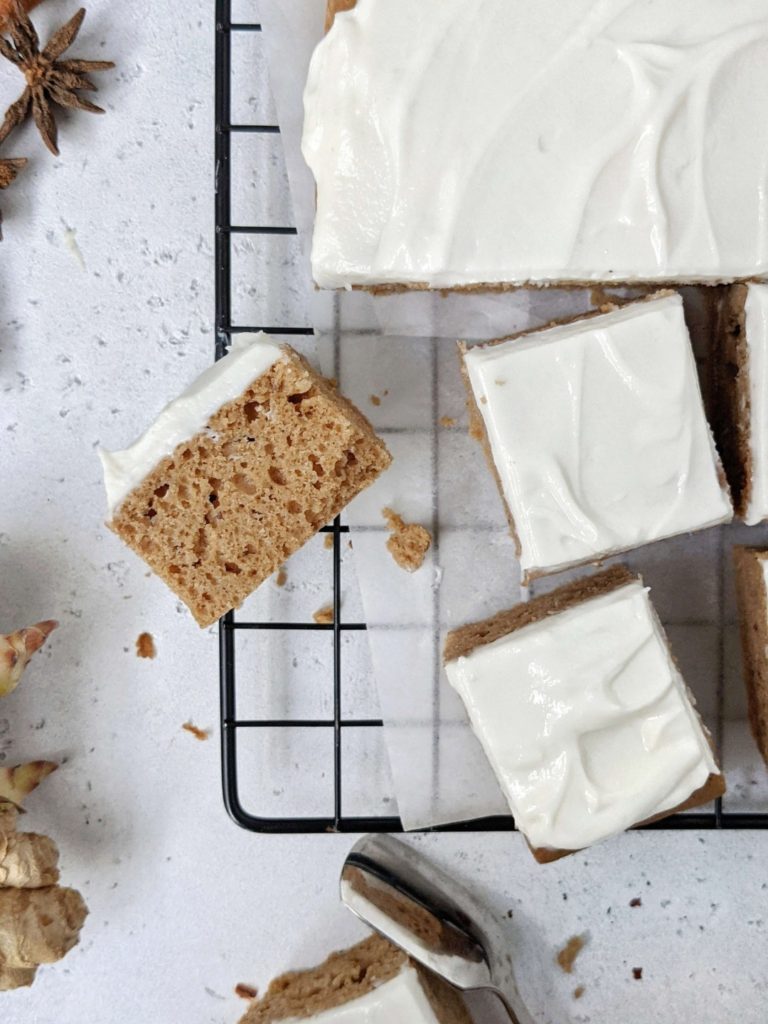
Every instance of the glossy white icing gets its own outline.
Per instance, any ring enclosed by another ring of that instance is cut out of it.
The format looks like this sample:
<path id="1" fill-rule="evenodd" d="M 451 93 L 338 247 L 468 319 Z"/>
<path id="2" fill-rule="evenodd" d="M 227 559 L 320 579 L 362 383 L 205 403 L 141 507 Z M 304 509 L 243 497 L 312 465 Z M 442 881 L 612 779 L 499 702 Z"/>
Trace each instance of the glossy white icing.
<path id="1" fill-rule="evenodd" d="M 228 354 L 201 374 L 185 392 L 166 406 L 146 432 L 128 449 L 110 452 L 99 448 L 110 515 L 131 491 L 137 487 L 158 462 L 173 452 L 178 445 L 203 430 L 211 416 L 224 405 L 238 396 L 255 380 L 266 372 L 284 353 L 284 349 L 265 334 L 237 334 Z"/>
<path id="2" fill-rule="evenodd" d="M 521 547 L 520 562 L 525 573 L 547 572 L 732 519 L 730 499 L 719 479 L 715 449 L 704 413 L 694 359 L 679 295 L 629 305 L 599 317 L 558 326 L 511 341 L 472 348 L 464 356 L 470 382 L 488 434 L 492 454 Z"/>
<path id="3" fill-rule="evenodd" d="M 407 966 L 396 976 L 366 994 L 344 1004 L 301 1019 L 286 1020 L 280 1024 L 440 1024 L 419 980 L 416 970 Z"/>
<path id="4" fill-rule="evenodd" d="M 445 665 L 448 678 L 463 699 L 473 727 L 482 744 L 519 826 L 534 848 L 581 849 L 684 802 L 717 768 L 705 735 L 672 659 L 644 586 L 634 582 L 510 634 Z"/>
<path id="5" fill-rule="evenodd" d="M 751 485 L 744 521 L 750 525 L 756 525 L 768 516 L 768 286 L 751 284 L 748 289 L 745 305 L 745 325 L 748 350 L 748 366 L 750 405 L 749 426 L 749 440 L 752 463 L 751 470 Z"/>
<path id="6" fill-rule="evenodd" d="M 315 281 L 322 287 L 421 282 L 437 288 L 481 283 L 616 280 L 721 281 L 768 273 L 768 123 L 763 108 L 768 89 L 768 6 L 764 0 L 571 0 L 361 0 L 353 11 L 339 15 L 313 56 L 306 88 L 303 152 L 317 182 L 317 211 L 312 257 Z"/>

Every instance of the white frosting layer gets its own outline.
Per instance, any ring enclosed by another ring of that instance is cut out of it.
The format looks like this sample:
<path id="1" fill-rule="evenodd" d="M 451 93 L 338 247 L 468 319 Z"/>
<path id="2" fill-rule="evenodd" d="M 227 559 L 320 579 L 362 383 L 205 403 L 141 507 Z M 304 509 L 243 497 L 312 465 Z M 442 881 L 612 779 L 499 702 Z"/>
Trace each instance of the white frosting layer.
<path id="1" fill-rule="evenodd" d="M 110 514 L 164 457 L 171 455 L 178 445 L 203 430 L 210 418 L 224 405 L 238 396 L 255 380 L 266 372 L 285 353 L 281 346 L 262 333 L 237 335 L 228 354 L 201 374 L 184 393 L 165 407 L 151 426 L 133 445 L 124 450 L 111 452 L 99 449 L 104 475 Z"/>
<path id="2" fill-rule="evenodd" d="M 408 966 L 398 975 L 364 995 L 342 1005 L 304 1018 L 287 1020 L 281 1024 L 440 1024 L 419 980 L 416 970 Z"/>
<path id="3" fill-rule="evenodd" d="M 551 571 L 653 541 L 730 520 L 733 508 L 718 476 L 715 448 L 705 416 L 680 296 L 672 295 L 648 302 L 637 303 L 599 317 L 563 325 L 507 342 L 474 347 L 465 354 L 466 367 L 521 547 L 521 566 L 526 571 Z"/>
<path id="4" fill-rule="evenodd" d="M 484 748 L 520 828 L 534 848 L 581 849 L 684 802 L 717 768 L 706 738 L 667 647 L 644 587 L 637 581 L 503 637 L 445 665 L 448 678 L 463 699 L 473 727 Z"/>
<path id="5" fill-rule="evenodd" d="M 753 526 L 768 517 L 768 285 L 749 285 L 745 306 L 750 404 L 749 437 L 752 462 L 750 494 L 744 521 Z"/>
<path id="6" fill-rule="evenodd" d="M 315 281 L 324 287 L 410 282 L 439 287 L 494 282 L 618 280 L 718 281 L 768 273 L 768 122 L 763 109 L 768 89 L 768 6 L 764 0 L 494 0 L 360 0 L 353 11 L 340 15 L 314 54 L 306 88 L 303 152 L 317 182 L 317 213 L 312 258 Z"/>

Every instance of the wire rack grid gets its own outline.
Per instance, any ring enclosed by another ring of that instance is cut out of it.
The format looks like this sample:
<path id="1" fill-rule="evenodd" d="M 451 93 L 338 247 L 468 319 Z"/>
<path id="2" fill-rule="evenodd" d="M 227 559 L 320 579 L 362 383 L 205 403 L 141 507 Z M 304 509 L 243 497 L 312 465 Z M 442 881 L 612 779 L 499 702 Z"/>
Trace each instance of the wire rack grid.
<path id="1" fill-rule="evenodd" d="M 403 830 L 398 816 L 352 816 L 344 813 L 345 760 L 343 754 L 343 733 L 349 729 L 380 730 L 384 726 L 381 718 L 343 717 L 345 680 L 342 661 L 342 638 L 345 633 L 367 630 L 365 622 L 343 622 L 341 603 L 342 544 L 350 528 L 337 519 L 321 531 L 332 536 L 332 623 L 240 620 L 231 612 L 220 621 L 220 679 L 223 795 L 226 808 L 237 824 L 250 831 L 269 833 L 395 832 Z M 281 127 L 274 123 L 232 123 L 232 39 L 243 33 L 261 33 L 262 27 L 257 21 L 232 21 L 233 0 L 216 0 L 215 107 L 215 177 L 216 359 L 223 357 L 234 333 L 264 331 L 275 336 L 311 336 L 312 328 L 287 324 L 243 324 L 233 322 L 231 253 L 234 237 L 247 235 L 278 238 L 297 235 L 296 227 L 236 224 L 231 219 L 232 180 L 232 138 L 240 133 L 279 135 Z M 238 665 L 236 638 L 241 631 L 283 631 L 295 635 L 309 631 L 332 633 L 333 648 L 332 673 L 326 684 L 332 688 L 332 715 L 314 718 L 239 718 L 237 713 Z M 333 814 L 322 816 L 263 816 L 244 806 L 238 762 L 238 739 L 244 732 L 292 729 L 331 730 L 333 737 Z M 651 829 L 723 829 L 768 828 L 768 813 L 726 811 L 718 799 L 711 809 L 676 815 L 644 827 Z M 515 829 L 513 818 L 507 816 L 478 819 L 439 827 L 436 831 L 491 831 Z M 721 692 L 719 722 L 723 719 Z M 720 565 L 724 565 L 724 554 L 721 550 Z M 722 736 L 714 736 L 719 746 Z"/>

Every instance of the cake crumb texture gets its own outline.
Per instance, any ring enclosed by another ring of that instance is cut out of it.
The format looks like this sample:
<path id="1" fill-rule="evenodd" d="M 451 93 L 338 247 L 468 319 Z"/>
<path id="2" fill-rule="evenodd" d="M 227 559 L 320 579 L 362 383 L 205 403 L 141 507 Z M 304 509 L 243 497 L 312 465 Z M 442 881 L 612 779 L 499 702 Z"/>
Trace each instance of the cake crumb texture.
<path id="1" fill-rule="evenodd" d="M 710 403 L 712 411 L 712 428 L 731 491 L 736 515 L 741 519 L 746 514 L 752 491 L 752 468 L 749 378 L 749 355 L 745 308 L 748 292 L 747 286 L 740 284 L 727 288 L 717 289 L 716 327 L 714 333 L 714 348 L 710 362 L 712 377 Z"/>
<path id="2" fill-rule="evenodd" d="M 327 1010 L 341 1006 L 365 995 L 398 975 L 410 963 L 405 953 L 377 934 L 349 949 L 334 953 L 318 966 L 307 970 L 287 972 L 273 981 L 262 998 L 249 1007 L 240 1024 L 270 1024 L 285 1020 L 306 1019 Z M 473 1024 L 461 996 L 443 981 L 417 968 L 420 980 L 440 1024 Z"/>
<path id="3" fill-rule="evenodd" d="M 326 624 L 332 624 L 334 620 L 334 610 L 332 605 L 325 605 L 314 613 L 313 616 L 315 623 L 323 625 Z"/>
<path id="4" fill-rule="evenodd" d="M 557 954 L 556 960 L 562 971 L 568 974 L 572 973 L 576 959 L 583 949 L 587 942 L 586 934 L 572 936 L 561 950 Z"/>
<path id="5" fill-rule="evenodd" d="M 735 568 L 744 677 L 747 691 L 750 728 L 761 755 L 768 766 L 768 605 L 763 567 L 763 561 L 768 558 L 768 549 L 755 549 L 735 546 L 733 555 Z"/>
<path id="6" fill-rule="evenodd" d="M 362 414 L 291 349 L 285 356 L 209 419 L 206 430 L 178 446 L 171 456 L 164 458 L 118 507 L 110 526 L 153 569 L 190 608 L 198 624 L 205 627 L 239 604 L 390 464 L 390 455 Z"/>
<path id="7" fill-rule="evenodd" d="M 156 656 L 156 648 L 152 634 L 143 631 L 137 638 L 136 643 L 136 653 L 137 657 L 147 659 L 154 659 Z"/>
<path id="8" fill-rule="evenodd" d="M 182 725 L 183 730 L 189 733 L 198 741 L 206 741 L 209 739 L 210 731 L 206 729 L 203 729 L 195 725 L 190 720 Z"/>
<path id="9" fill-rule="evenodd" d="M 422 566 L 432 541 L 431 533 L 422 526 L 417 524 L 408 524 L 395 512 L 390 508 L 384 508 L 381 513 L 387 521 L 389 528 L 392 532 L 387 542 L 387 548 L 399 567 L 409 572 L 414 572 Z"/>

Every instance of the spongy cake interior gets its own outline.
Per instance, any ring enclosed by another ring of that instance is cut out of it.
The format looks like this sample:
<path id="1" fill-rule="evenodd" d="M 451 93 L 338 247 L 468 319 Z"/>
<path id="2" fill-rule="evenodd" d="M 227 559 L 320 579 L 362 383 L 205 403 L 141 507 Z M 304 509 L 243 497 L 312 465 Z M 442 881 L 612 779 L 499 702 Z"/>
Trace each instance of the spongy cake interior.
<path id="1" fill-rule="evenodd" d="M 110 525 L 189 606 L 200 625 L 208 625 L 239 603 L 388 466 L 390 455 L 365 418 L 297 354 L 288 349 L 284 357 L 208 420 L 207 428 L 179 446 L 153 469 L 119 506 Z"/>

